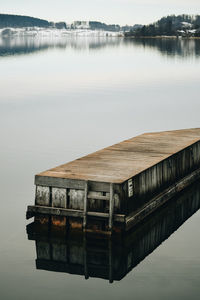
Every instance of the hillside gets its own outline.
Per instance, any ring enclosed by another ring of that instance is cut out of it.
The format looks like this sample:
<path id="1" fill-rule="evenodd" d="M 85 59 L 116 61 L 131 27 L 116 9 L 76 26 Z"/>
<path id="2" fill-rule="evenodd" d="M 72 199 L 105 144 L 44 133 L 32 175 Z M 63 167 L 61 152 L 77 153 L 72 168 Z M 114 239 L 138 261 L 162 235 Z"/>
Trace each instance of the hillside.
<path id="1" fill-rule="evenodd" d="M 68 25 L 64 22 L 50 22 L 46 20 L 41 19 L 27 16 L 14 15 L 6 14 L 0 14 L 0 29 L 5 28 L 25 28 L 30 27 L 28 28 L 35 27 L 46 28 L 67 29 L 71 30 L 78 29 L 98 30 L 103 31 L 119 32 L 120 31 L 129 31 L 137 29 L 135 28 L 139 28 L 143 25 L 137 25 L 131 26 L 125 25 L 127 26 L 121 26 L 117 24 L 106 24 L 101 22 L 95 21 L 75 21 L 71 24 L 68 24 Z"/>
<path id="2" fill-rule="evenodd" d="M 6 14 L 0 14 L 0 28 L 12 27 L 13 28 L 30 27 L 34 27 L 34 26 L 38 27 L 42 27 L 45 28 L 50 26 L 50 24 L 48 21 L 41 19 L 27 16 L 23 16 Z"/>
<path id="3" fill-rule="evenodd" d="M 185 15 L 179 15 L 177 16 L 173 15 L 161 18 L 161 19 L 156 22 L 149 25 L 145 25 L 138 29 L 129 31 L 124 35 L 127 37 L 133 36 L 138 37 L 143 36 L 141 37 L 150 36 L 200 36 L 200 15 L 193 16 L 183 14 Z"/>

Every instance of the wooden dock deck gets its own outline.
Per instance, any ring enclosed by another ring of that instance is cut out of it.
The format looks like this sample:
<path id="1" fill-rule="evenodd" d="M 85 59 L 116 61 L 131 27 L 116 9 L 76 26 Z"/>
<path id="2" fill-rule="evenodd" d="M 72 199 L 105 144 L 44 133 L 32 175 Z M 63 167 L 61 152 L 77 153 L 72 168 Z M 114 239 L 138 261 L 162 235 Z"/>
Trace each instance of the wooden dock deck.
<path id="1" fill-rule="evenodd" d="M 106 148 L 78 159 L 68 163 L 41 173 L 35 176 L 40 176 L 62 178 L 103 182 L 122 183 L 163 160 L 200 140 L 200 129 L 192 129 L 188 130 L 182 130 L 150 133 L 146 133 Z"/>
<path id="2" fill-rule="evenodd" d="M 165 195 L 172 194 L 171 189 L 173 189 L 176 194 L 178 185 L 180 190 L 199 177 L 200 159 L 200 128 L 150 133 L 146 133 L 106 148 L 73 161 L 41 173 L 35 176 L 36 192 L 36 197 L 35 206 L 28 206 L 28 218 L 36 213 L 61 214 L 65 216 L 81 218 L 84 228 L 88 226 L 87 217 L 92 217 L 108 219 L 108 228 L 110 231 L 113 227 L 113 222 L 124 223 L 126 228 L 126 219 L 130 218 L 134 216 L 148 205 L 160 195 L 161 199 Z M 162 201 L 156 200 L 158 203 L 156 207 L 162 204 Z"/>

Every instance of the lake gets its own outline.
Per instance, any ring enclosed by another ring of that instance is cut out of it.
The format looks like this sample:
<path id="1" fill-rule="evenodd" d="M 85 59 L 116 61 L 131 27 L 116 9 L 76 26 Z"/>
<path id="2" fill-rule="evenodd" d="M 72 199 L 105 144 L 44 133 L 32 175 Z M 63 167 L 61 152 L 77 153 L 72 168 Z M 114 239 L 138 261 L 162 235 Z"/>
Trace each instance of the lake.
<path id="1" fill-rule="evenodd" d="M 47 38 L 21 37 L 0 39 L 0 104 L 1 170 L 0 175 L 1 189 L 0 234 L 1 238 L 0 251 L 0 291 L 1 299 L 77 299 L 147 299 L 199 299 L 200 291 L 200 242 L 198 237 L 200 222 L 199 201 L 200 187 L 198 183 L 182 195 L 184 203 L 174 211 L 175 219 L 172 211 L 165 223 L 161 223 L 165 214 L 161 212 L 161 218 L 140 232 L 139 238 L 132 242 L 132 237 L 127 236 L 130 246 L 125 248 L 122 244 L 107 246 L 111 249 L 114 263 L 119 252 L 123 252 L 123 262 L 130 262 L 129 253 L 133 256 L 130 266 L 126 267 L 122 277 L 110 284 L 108 279 L 89 276 L 88 280 L 82 275 L 68 269 L 61 272 L 63 262 L 59 273 L 51 261 L 46 267 L 35 262 L 40 253 L 35 237 L 29 240 L 31 234 L 27 232 L 26 225 L 32 221 L 27 222 L 25 216 L 27 204 L 34 204 L 34 175 L 39 172 L 67 162 L 97 150 L 145 132 L 199 127 L 200 95 L 200 40 L 164 39 L 125 40 L 121 38 Z M 153 233 L 160 232 L 160 236 L 153 236 L 154 243 L 143 255 L 135 252 L 140 241 L 147 241 L 146 237 Z M 122 265 L 113 265 L 113 270 L 121 270 Z M 188 215 L 188 201 L 194 204 Z M 169 224 L 164 229 L 163 224 Z M 114 271 L 113 278 L 117 276 Z"/>

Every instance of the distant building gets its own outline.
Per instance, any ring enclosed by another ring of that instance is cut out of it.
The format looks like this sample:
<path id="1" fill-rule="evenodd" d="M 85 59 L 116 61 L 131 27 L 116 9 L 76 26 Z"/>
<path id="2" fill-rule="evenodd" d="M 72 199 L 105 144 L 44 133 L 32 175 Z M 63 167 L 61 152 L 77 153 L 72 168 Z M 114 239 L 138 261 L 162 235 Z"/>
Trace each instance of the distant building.
<path id="1" fill-rule="evenodd" d="M 89 29 L 90 28 L 89 23 L 88 21 L 74 21 L 72 24 L 74 29 Z"/>

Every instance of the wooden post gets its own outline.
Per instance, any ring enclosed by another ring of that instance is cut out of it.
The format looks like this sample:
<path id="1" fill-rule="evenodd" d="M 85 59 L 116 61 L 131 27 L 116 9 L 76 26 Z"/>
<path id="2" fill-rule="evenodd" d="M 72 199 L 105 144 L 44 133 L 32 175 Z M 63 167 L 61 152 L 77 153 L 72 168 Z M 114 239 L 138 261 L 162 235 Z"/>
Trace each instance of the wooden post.
<path id="1" fill-rule="evenodd" d="M 87 224 L 87 202 L 88 188 L 88 181 L 86 181 L 85 184 L 85 188 L 84 203 L 84 208 L 83 223 L 83 229 L 85 229 Z"/>
<path id="2" fill-rule="evenodd" d="M 110 195 L 109 210 L 109 229 L 112 233 L 113 224 L 113 220 L 114 206 L 114 196 L 113 183 L 110 183 Z"/>
<path id="3" fill-rule="evenodd" d="M 109 283 L 113 283 L 113 264 L 112 249 L 112 239 L 109 239 L 108 243 L 109 257 Z"/>
<path id="4" fill-rule="evenodd" d="M 86 233 L 84 233 L 83 239 L 83 243 L 84 259 L 84 271 L 85 279 L 89 279 L 88 269 L 87 258 L 87 244 Z"/>

